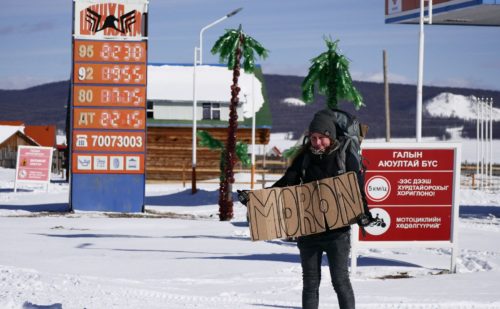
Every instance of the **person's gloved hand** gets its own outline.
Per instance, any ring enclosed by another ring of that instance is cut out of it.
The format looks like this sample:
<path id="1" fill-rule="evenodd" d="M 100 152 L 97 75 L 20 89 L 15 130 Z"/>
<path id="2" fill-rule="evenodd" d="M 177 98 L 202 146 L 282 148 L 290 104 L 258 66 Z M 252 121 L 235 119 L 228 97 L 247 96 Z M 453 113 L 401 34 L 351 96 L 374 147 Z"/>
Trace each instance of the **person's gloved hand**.
<path id="1" fill-rule="evenodd" d="M 249 200 L 249 195 L 247 190 L 237 190 L 237 194 L 239 202 L 246 206 Z"/>
<path id="2" fill-rule="evenodd" d="M 357 217 L 357 224 L 362 227 L 366 227 L 367 226 L 374 221 L 374 219 L 370 211 L 369 211 L 366 213 L 362 214 Z"/>

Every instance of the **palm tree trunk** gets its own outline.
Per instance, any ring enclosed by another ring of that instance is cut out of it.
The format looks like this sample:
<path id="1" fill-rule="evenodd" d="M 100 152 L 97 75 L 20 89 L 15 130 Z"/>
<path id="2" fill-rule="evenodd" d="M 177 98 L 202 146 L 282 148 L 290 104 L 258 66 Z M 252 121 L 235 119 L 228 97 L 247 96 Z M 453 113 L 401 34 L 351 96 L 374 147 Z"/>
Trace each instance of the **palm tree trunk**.
<path id="1" fill-rule="evenodd" d="M 232 185 L 234 182 L 234 174 L 233 169 L 236 162 L 236 154 L 235 150 L 236 146 L 236 133 L 238 124 L 237 121 L 238 117 L 237 110 L 237 106 L 239 102 L 238 96 L 241 88 L 238 86 L 238 82 L 240 74 L 240 64 L 242 52 L 241 47 L 243 44 L 243 35 L 240 35 L 240 42 L 236 51 L 235 64 L 233 70 L 233 83 L 231 87 L 231 95 L 228 132 L 227 140 L 225 149 L 226 151 L 224 178 L 221 184 L 219 195 L 219 217 L 221 221 L 230 221 L 233 217 Z"/>
<path id="2" fill-rule="evenodd" d="M 336 88 L 337 78 L 336 68 L 337 64 L 337 59 L 334 57 L 333 59 L 329 59 L 330 63 L 329 67 L 333 69 L 329 73 L 331 77 L 328 81 L 328 88 L 327 105 L 331 108 L 337 108 L 338 103 L 337 96 L 337 92 Z"/>

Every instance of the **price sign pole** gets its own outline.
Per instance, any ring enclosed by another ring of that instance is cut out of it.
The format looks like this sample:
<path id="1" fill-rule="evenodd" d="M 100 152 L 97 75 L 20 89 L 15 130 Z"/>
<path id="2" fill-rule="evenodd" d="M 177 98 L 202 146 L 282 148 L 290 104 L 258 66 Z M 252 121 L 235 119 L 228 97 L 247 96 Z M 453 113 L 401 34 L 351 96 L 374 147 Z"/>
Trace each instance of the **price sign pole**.
<path id="1" fill-rule="evenodd" d="M 145 178 L 146 119 L 147 57 L 147 20 L 148 0 L 109 1 L 99 0 L 74 0 L 73 5 L 74 18 L 73 33 L 71 116 L 70 133 L 71 137 L 70 148 L 71 158 L 70 162 L 71 178 L 70 203 L 73 210 L 127 212 L 142 212 L 144 207 Z"/>

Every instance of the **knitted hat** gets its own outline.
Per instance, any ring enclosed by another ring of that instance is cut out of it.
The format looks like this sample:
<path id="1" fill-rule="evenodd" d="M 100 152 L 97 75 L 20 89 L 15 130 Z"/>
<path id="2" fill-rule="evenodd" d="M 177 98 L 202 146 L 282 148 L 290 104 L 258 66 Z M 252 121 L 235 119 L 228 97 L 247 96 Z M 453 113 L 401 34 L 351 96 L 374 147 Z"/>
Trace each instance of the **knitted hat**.
<path id="1" fill-rule="evenodd" d="M 329 137 L 333 140 L 336 138 L 335 118 L 332 111 L 328 108 L 317 112 L 314 116 L 309 126 L 309 134 L 315 133 L 319 133 Z"/>

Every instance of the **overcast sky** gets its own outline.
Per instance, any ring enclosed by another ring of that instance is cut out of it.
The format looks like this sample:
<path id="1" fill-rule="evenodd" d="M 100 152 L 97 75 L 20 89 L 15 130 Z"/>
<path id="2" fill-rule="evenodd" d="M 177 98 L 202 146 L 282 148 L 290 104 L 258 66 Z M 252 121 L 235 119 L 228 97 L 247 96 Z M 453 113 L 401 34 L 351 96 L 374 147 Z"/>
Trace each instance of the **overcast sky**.
<path id="1" fill-rule="evenodd" d="M 304 76 L 310 64 L 309 60 L 326 49 L 323 39 L 325 35 L 340 40 L 340 49 L 351 61 L 351 72 L 355 80 L 382 81 L 382 51 L 387 50 L 390 82 L 416 84 L 418 57 L 418 25 L 385 25 L 384 20 L 384 2 L 380 0 L 209 0 L 151 0 L 149 7 L 149 62 L 160 63 L 192 63 L 194 46 L 199 45 L 199 32 L 201 28 L 239 7 L 244 7 L 240 13 L 207 30 L 203 37 L 203 63 L 218 63 L 218 58 L 211 55 L 209 51 L 216 39 L 228 28 L 236 28 L 241 23 L 245 31 L 263 44 L 270 52 L 268 59 L 261 62 L 264 73 L 295 75 Z M 2 2 L 0 25 L 0 89 L 18 89 L 42 83 L 69 79 L 71 68 L 71 46 L 72 0 L 8 0 Z M 500 27 L 444 26 L 431 25 L 425 27 L 425 58 L 424 85 L 432 85 L 468 87 L 500 90 Z"/>

